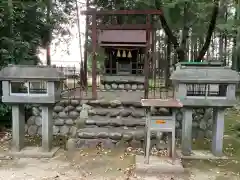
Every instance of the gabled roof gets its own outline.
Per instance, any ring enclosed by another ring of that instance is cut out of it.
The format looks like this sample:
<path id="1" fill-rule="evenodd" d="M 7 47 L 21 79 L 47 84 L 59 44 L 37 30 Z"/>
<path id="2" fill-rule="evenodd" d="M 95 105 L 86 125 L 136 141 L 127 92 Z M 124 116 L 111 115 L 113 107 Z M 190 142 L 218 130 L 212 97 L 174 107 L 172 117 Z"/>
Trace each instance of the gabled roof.
<path id="1" fill-rule="evenodd" d="M 210 63 L 208 67 L 206 64 L 200 65 L 202 64 L 192 64 L 188 66 L 189 65 L 184 64 L 180 64 L 180 66 L 177 70 L 172 73 L 171 78 L 172 81 L 178 81 L 188 83 L 205 83 L 203 82 L 210 83 L 238 83 L 240 80 L 239 73 L 233 70 L 228 67 L 219 66 L 213 65 L 212 67 Z"/>
<path id="2" fill-rule="evenodd" d="M 40 79 L 44 80 L 55 81 L 59 81 L 66 78 L 65 77 L 64 74 L 56 68 L 52 67 L 44 66 L 38 66 L 20 65 L 8 65 L 7 67 L 3 68 L 0 72 L 0 80 L 20 80 L 22 79 L 27 80 L 31 80 L 35 79 L 40 80 Z"/>

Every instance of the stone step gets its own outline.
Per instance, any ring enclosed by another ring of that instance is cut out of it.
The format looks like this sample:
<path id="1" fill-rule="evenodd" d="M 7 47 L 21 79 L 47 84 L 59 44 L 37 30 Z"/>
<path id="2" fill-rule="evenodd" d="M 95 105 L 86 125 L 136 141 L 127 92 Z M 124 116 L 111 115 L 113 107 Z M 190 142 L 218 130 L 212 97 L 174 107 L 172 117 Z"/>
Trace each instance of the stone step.
<path id="1" fill-rule="evenodd" d="M 113 108 L 126 106 L 126 107 L 143 108 L 141 104 L 140 99 L 138 100 L 140 101 L 131 101 L 129 98 L 129 101 L 112 100 L 111 101 L 103 100 L 90 100 L 85 102 L 85 104 L 89 105 L 93 107 L 100 107 Z"/>
<path id="2" fill-rule="evenodd" d="M 141 108 L 129 107 L 118 107 L 114 108 L 100 107 L 92 107 L 94 108 L 90 108 L 88 112 L 89 116 L 103 116 L 116 117 L 120 116 L 121 117 L 126 117 L 141 118 L 145 117 L 145 110 Z M 167 109 L 163 108 L 158 109 L 154 108 L 151 109 L 151 114 L 154 115 L 159 115 L 164 116 L 169 115 L 169 111 Z"/>
<path id="3" fill-rule="evenodd" d="M 124 90 L 139 91 L 144 91 L 144 83 L 141 83 L 141 84 L 138 82 L 133 82 L 125 84 L 121 82 L 115 81 L 117 82 L 108 83 L 110 82 L 101 82 L 102 84 L 101 89 L 104 90 Z"/>
<path id="4" fill-rule="evenodd" d="M 145 119 L 143 118 L 111 118 L 107 118 L 96 116 L 92 116 L 94 117 L 91 117 L 85 121 L 86 125 L 95 125 L 99 127 L 107 126 L 111 126 L 116 127 L 123 126 L 130 127 L 145 126 Z"/>
<path id="5" fill-rule="evenodd" d="M 124 84 L 122 85 L 130 84 L 128 85 L 134 84 L 143 85 L 145 80 L 144 78 L 146 77 L 142 76 L 129 76 L 113 75 L 105 75 L 101 76 L 101 83 L 104 84 Z"/>
<path id="6" fill-rule="evenodd" d="M 137 79 L 133 80 L 135 79 L 131 80 L 120 79 L 110 80 L 103 80 L 105 79 L 101 80 L 101 84 L 113 84 L 120 85 L 118 84 L 125 85 L 130 85 L 134 84 L 139 85 L 144 85 L 144 80 L 139 80 Z M 143 86 L 142 88 L 144 88 Z"/>
<path id="7" fill-rule="evenodd" d="M 83 139 L 109 139 L 119 141 L 119 140 L 130 141 L 134 139 L 135 140 L 139 141 L 144 139 L 144 132 L 145 128 L 143 127 L 133 128 L 119 127 L 115 127 L 103 128 L 97 127 L 99 128 L 87 128 L 79 129 L 77 132 L 77 137 Z"/>
<path id="8" fill-rule="evenodd" d="M 145 148 L 144 143 L 145 129 L 144 127 L 132 128 L 120 127 L 102 128 L 98 128 L 94 127 L 96 128 L 86 128 L 80 129 L 77 131 L 77 135 L 75 139 L 77 149 L 78 148 L 96 148 L 100 143 L 102 147 L 107 148 L 121 147 L 124 146 L 129 147 L 129 146 L 137 148 Z M 155 132 L 153 132 L 151 138 L 152 139 L 151 144 L 151 148 L 155 145 L 157 145 L 160 149 L 164 149 L 166 144 L 162 141 L 164 136 L 161 135 L 163 134 L 158 134 Z"/>
<path id="9" fill-rule="evenodd" d="M 122 117 L 142 118 L 145 116 L 145 111 L 143 109 L 137 108 L 94 108 L 88 111 L 89 116 L 98 116 L 102 117 L 107 116 L 111 118 Z"/>

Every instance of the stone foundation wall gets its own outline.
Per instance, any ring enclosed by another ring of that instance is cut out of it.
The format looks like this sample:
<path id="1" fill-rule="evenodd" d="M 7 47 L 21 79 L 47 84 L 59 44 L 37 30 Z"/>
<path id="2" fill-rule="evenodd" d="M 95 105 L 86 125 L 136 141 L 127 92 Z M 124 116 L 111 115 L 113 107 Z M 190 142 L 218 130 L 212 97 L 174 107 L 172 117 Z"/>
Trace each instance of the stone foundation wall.
<path id="1" fill-rule="evenodd" d="M 93 139 L 97 137 L 100 138 L 108 138 L 116 140 L 120 140 L 123 138 L 130 139 L 134 136 L 138 137 L 139 140 L 143 138 L 142 136 L 144 132 L 143 129 L 145 124 L 144 111 L 139 103 L 133 102 L 123 103 L 117 100 L 109 102 L 101 101 L 88 101 L 68 100 L 63 100 L 55 104 L 53 111 L 53 119 L 54 123 L 53 130 L 54 135 L 59 135 Z M 205 110 L 201 109 L 198 109 L 193 111 L 193 129 L 192 134 L 194 139 L 201 138 L 211 138 L 212 134 L 212 110 L 210 109 Z M 26 133 L 31 136 L 36 135 L 41 135 L 41 127 L 42 123 L 41 112 L 41 107 L 35 105 L 32 109 L 32 116 L 27 120 L 25 128 Z M 181 111 L 179 111 L 176 118 L 177 119 L 176 126 L 176 133 L 179 138 L 181 134 L 182 118 Z M 160 109 L 152 109 L 152 113 L 168 113 L 166 109 L 162 108 Z"/>
<path id="2" fill-rule="evenodd" d="M 135 91 L 143 91 L 144 89 L 144 76 L 139 76 L 133 75 L 129 76 L 113 75 L 103 75 L 101 78 L 101 89 L 104 90 L 118 90 Z"/>
<path id="3" fill-rule="evenodd" d="M 124 83 L 126 84 L 120 83 L 121 84 L 113 83 L 110 83 L 106 84 L 102 84 L 101 86 L 101 90 L 119 90 L 134 91 L 143 91 L 144 89 L 144 85 L 142 84 L 136 84 Z"/>

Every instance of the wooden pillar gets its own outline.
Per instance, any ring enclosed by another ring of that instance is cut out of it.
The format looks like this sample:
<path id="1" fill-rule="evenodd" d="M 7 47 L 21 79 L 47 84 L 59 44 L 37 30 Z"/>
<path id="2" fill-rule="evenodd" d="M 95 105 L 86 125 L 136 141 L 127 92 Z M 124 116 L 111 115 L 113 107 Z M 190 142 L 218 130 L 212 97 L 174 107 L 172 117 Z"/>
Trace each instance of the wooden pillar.
<path id="1" fill-rule="evenodd" d="M 111 76 L 113 73 L 113 61 L 112 63 L 113 59 L 112 49 L 110 49 L 108 53 L 109 53 L 109 61 L 108 59 L 110 66 L 109 64 L 110 71 Z"/>
<path id="2" fill-rule="evenodd" d="M 92 18 L 92 54 L 93 52 L 92 57 L 92 95 L 93 99 L 97 99 L 97 72 L 96 74 L 97 68 L 96 54 L 97 40 L 97 35 L 96 18 L 96 13 L 93 13 Z"/>
<path id="3" fill-rule="evenodd" d="M 146 32 L 146 46 L 145 51 L 144 66 L 144 72 L 145 78 L 144 87 L 145 91 L 144 94 L 144 98 L 146 99 L 148 98 L 149 86 L 149 59 L 148 53 L 150 48 L 150 30 L 149 28 L 151 24 L 150 23 L 150 15 L 147 15 L 146 20 L 147 27 Z"/>

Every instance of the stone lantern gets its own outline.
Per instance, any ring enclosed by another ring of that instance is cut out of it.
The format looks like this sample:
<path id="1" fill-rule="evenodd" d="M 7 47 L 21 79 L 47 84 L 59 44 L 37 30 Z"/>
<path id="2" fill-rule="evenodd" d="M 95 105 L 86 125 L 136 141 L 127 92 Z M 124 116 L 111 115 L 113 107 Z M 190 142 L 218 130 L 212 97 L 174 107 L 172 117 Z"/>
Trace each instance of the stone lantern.
<path id="1" fill-rule="evenodd" d="M 42 148 L 40 152 L 52 152 L 52 133 L 53 129 L 52 110 L 52 105 L 56 102 L 60 100 L 61 90 L 61 81 L 65 79 L 63 74 L 55 68 L 51 67 L 35 66 L 10 65 L 0 70 L 0 78 L 2 82 L 2 102 L 11 105 L 12 109 L 12 152 L 16 154 L 26 154 L 24 146 L 25 119 L 24 104 L 40 104 L 42 111 Z"/>
<path id="2" fill-rule="evenodd" d="M 237 100 L 235 95 L 236 91 L 237 84 L 239 83 L 239 74 L 235 71 L 227 67 L 222 66 L 222 63 L 218 62 L 203 62 L 199 63 L 180 63 L 177 69 L 172 73 L 171 78 L 173 85 L 175 89 L 175 98 L 180 100 L 183 105 L 182 141 L 182 151 L 183 155 L 191 155 L 192 131 L 192 108 L 213 108 L 213 125 L 212 148 L 212 153 L 216 156 L 221 156 L 222 154 L 223 143 L 224 127 L 224 110 L 235 105 Z"/>

